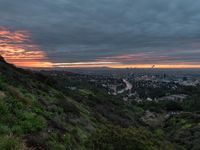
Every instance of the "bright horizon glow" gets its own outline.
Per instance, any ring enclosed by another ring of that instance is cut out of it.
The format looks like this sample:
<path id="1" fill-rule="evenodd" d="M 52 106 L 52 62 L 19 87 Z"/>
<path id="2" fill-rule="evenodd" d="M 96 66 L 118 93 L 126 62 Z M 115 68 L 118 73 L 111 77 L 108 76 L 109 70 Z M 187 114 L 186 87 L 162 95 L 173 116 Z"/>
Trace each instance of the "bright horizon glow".
<path id="1" fill-rule="evenodd" d="M 200 69 L 200 65 L 196 65 L 188 64 L 184 65 L 178 64 L 174 65 L 174 64 L 140 64 L 131 64 L 127 65 L 118 63 L 113 64 L 105 62 L 85 62 L 87 63 L 81 62 L 76 62 L 74 63 L 43 63 L 42 65 L 39 63 L 34 65 L 34 67 L 28 67 L 31 68 L 47 68 L 51 69 L 62 68 L 102 68 L 100 67 L 115 68 L 148 68 L 169 69 Z M 29 65 L 24 65 L 26 66 L 20 66 L 22 67 L 26 67 Z"/>
<path id="2" fill-rule="evenodd" d="M 187 69 L 188 67 L 188 69 L 192 68 L 191 69 L 193 68 L 200 69 L 200 65 L 184 65 L 176 64 L 178 65 L 174 64 L 169 64 L 171 65 L 167 64 L 158 64 L 153 67 L 153 68 L 157 68 L 170 69 L 184 69 L 182 68 Z M 111 68 L 151 68 L 155 65 L 154 64 L 140 64 L 136 65 L 132 64 L 134 65 L 123 65 L 115 66 L 111 66 Z"/>
<path id="3" fill-rule="evenodd" d="M 170 69 L 189 68 L 187 69 L 192 68 L 200 69 L 200 65 L 184 64 L 186 65 L 180 64 L 127 64 L 123 64 L 115 62 L 83 62 L 65 63 L 58 63 L 46 62 L 28 61 L 25 61 L 21 62 L 15 62 L 14 65 L 18 66 L 16 67 L 29 68 L 47 68 L 51 69 L 60 68 L 93 68 L 98 67 L 96 68 L 100 67 L 117 68 L 152 68 L 152 66 L 154 66 L 153 68 L 168 68 Z M 9 60 L 8 59 L 8 62 L 11 63 L 13 62 L 9 62 Z"/>

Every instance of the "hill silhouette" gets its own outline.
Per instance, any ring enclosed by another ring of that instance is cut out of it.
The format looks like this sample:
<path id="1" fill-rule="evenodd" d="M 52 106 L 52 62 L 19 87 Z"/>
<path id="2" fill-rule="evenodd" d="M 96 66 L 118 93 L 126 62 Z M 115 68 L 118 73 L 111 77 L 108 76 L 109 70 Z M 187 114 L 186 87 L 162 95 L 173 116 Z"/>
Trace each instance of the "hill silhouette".
<path id="1" fill-rule="evenodd" d="M 4 58 L 0 55 L 0 62 L 6 62 Z"/>

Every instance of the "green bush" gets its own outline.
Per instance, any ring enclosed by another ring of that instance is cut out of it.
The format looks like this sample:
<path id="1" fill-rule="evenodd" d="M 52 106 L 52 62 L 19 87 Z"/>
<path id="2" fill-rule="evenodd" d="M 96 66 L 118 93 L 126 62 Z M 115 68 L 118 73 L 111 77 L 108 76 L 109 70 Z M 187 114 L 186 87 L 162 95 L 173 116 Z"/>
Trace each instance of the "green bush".
<path id="1" fill-rule="evenodd" d="M 17 125 L 14 125 L 11 129 L 12 133 L 19 135 L 23 134 L 24 132 L 21 126 Z"/>
<path id="2" fill-rule="evenodd" d="M 66 98 L 64 99 L 58 99 L 57 103 L 57 107 L 58 106 L 62 108 L 63 108 L 64 112 L 67 113 L 71 113 L 77 116 L 81 115 L 80 114 L 80 112 L 78 108 L 75 104 L 71 102 L 67 99 Z"/>
<path id="3" fill-rule="evenodd" d="M 25 97 L 24 96 L 19 89 L 16 88 L 12 86 L 7 86 L 7 89 L 12 97 L 13 97 L 24 104 L 32 105 L 31 104 L 31 103 L 30 99 L 29 99 Z"/>
<path id="4" fill-rule="evenodd" d="M 0 99 L 0 116 L 4 116 L 4 115 L 8 114 L 9 111 L 7 106 L 5 102 L 2 102 L 4 101 Z"/>
<path id="5" fill-rule="evenodd" d="M 50 150 L 66 150 L 66 147 L 63 145 L 59 143 L 55 142 L 50 142 L 49 145 Z"/>
<path id="6" fill-rule="evenodd" d="M 155 140 L 155 138 L 151 133 L 144 129 L 132 128 L 123 128 L 113 126 L 99 130 L 98 130 L 89 137 L 86 142 L 86 145 L 88 149 L 97 150 L 141 150 L 157 150 L 160 145 L 158 145 L 158 141 L 156 141 L 160 139 Z"/>
<path id="7" fill-rule="evenodd" d="M 37 114 L 26 112 L 27 113 L 23 113 L 23 115 L 21 119 L 23 120 L 19 121 L 19 126 L 21 126 L 21 127 L 25 134 L 26 133 L 30 133 L 34 132 L 39 131 L 46 127 L 46 121 L 43 117 L 39 116 L 35 115 Z"/>
<path id="8" fill-rule="evenodd" d="M 9 134 L 10 132 L 10 128 L 8 126 L 0 124 L 0 134 Z"/>
<path id="9" fill-rule="evenodd" d="M 3 150 L 24 150 L 26 149 L 24 145 L 21 143 L 24 143 L 17 138 L 12 136 L 0 136 L 0 149 Z"/>

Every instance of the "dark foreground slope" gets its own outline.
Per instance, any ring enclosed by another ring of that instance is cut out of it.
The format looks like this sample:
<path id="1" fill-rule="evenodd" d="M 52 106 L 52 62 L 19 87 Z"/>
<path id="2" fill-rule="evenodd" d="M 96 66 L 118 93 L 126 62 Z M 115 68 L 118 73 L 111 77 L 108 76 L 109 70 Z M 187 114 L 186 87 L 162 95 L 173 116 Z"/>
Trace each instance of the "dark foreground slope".
<path id="1" fill-rule="evenodd" d="M 73 91 L 68 90 L 56 80 L 50 77 L 27 70 L 19 69 L 12 65 L 6 63 L 4 59 L 0 56 L 0 149 L 4 150 L 43 149 L 61 150 L 70 149 L 70 150 L 74 149 L 113 150 L 119 150 L 123 149 L 132 150 L 157 150 L 184 149 L 179 145 L 168 139 L 161 127 L 154 129 L 141 120 L 145 110 L 141 107 L 127 104 L 115 97 L 110 96 L 97 88 L 87 87 L 94 90 L 86 90 L 88 89 Z M 168 126 L 169 131 L 172 126 Z M 85 85 L 85 83 L 78 83 Z"/>

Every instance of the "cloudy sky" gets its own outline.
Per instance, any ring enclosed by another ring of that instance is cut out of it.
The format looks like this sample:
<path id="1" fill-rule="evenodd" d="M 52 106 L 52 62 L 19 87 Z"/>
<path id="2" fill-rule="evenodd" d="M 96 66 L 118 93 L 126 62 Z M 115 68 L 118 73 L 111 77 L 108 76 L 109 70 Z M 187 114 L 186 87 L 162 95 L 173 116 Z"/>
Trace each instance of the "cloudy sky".
<path id="1" fill-rule="evenodd" d="M 96 67 L 100 66 L 117 67 L 150 67 L 154 65 L 158 67 L 200 67 L 200 0 L 41 0 L 37 1 L 33 0 L 0 0 L 0 54 L 4 56 L 8 61 L 22 67 Z"/>

